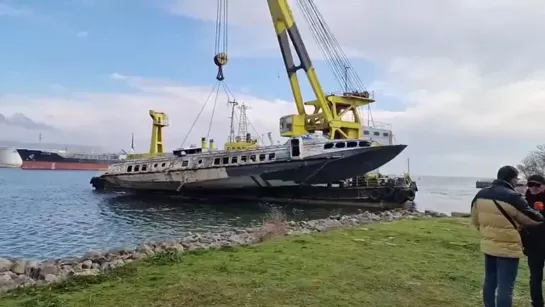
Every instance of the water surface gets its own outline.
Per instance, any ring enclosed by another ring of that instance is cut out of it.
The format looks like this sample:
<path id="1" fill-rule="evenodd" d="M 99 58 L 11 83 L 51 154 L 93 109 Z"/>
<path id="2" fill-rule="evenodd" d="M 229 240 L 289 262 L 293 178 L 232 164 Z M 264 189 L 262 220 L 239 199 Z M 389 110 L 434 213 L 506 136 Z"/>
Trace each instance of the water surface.
<path id="1" fill-rule="evenodd" d="M 240 227 L 246 227 L 259 224 L 268 212 L 268 206 L 260 204 L 199 204 L 161 198 L 140 199 L 111 193 L 98 193 L 92 190 L 88 180 L 96 173 L 84 171 L 63 171 L 0 169 L 0 256 L 19 257 L 33 259 L 46 259 L 76 255 L 80 255 L 91 249 L 102 250 L 117 247 L 137 244 L 143 241 L 167 239 L 182 236 L 187 232 L 219 231 Z M 468 211 L 470 202 L 476 191 L 474 178 L 421 177 L 416 179 L 420 190 L 416 199 L 418 208 L 447 212 L 456 211 Z M 297 206 L 286 206 L 285 213 L 299 219 L 322 218 L 332 214 L 349 213 L 356 209 L 342 208 L 328 208 Z"/>

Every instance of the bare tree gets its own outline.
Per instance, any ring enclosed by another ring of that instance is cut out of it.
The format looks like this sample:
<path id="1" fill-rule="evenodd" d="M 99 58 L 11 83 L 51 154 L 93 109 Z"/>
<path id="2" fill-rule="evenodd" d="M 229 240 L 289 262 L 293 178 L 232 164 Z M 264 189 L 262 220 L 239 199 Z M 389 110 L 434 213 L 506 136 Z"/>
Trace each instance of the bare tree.
<path id="1" fill-rule="evenodd" d="M 520 162 L 522 163 L 516 166 L 519 170 L 526 178 L 532 175 L 537 174 L 545 175 L 545 145 L 538 145 L 536 150 L 529 152 L 525 158 Z"/>

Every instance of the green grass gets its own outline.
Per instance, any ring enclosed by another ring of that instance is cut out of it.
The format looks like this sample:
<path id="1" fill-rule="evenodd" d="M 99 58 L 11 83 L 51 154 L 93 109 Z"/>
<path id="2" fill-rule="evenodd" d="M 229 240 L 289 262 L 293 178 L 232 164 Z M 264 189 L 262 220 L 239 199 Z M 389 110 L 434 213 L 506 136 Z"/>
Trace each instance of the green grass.
<path id="1" fill-rule="evenodd" d="M 411 306 L 469 306 L 480 306 L 480 292 L 483 269 L 482 255 L 479 251 L 477 231 L 463 219 L 433 219 L 416 221 L 402 221 L 312 235 L 277 238 L 254 247 L 181 254 L 163 254 L 139 263 L 133 263 L 104 277 L 82 278 L 47 288 L 24 289 L 0 297 L 0 306 L 74 307 L 173 306 L 328 306 L 370 306 L 374 307 Z M 528 306 L 527 282 L 528 278 L 525 261 L 521 261 L 521 268 L 515 293 L 515 306 Z"/>

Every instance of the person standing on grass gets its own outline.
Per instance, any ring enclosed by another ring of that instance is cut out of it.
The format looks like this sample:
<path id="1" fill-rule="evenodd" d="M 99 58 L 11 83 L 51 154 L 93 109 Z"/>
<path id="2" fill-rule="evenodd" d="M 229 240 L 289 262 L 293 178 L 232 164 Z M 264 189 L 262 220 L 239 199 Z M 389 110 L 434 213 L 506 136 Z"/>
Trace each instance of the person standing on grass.
<path id="1" fill-rule="evenodd" d="M 480 248 L 485 257 L 485 274 L 483 286 L 483 301 L 484 307 L 511 307 L 514 287 L 518 269 L 519 259 L 523 257 L 522 239 L 520 233 L 521 229 L 538 225 L 543 222 L 544 218 L 539 212 L 530 207 L 520 193 L 516 192 L 514 188 L 518 181 L 518 170 L 512 166 L 504 166 L 498 170 L 497 179 L 493 181 L 492 186 L 480 190 L 474 198 L 471 204 L 471 223 L 478 228 L 481 234 Z"/>
<path id="2" fill-rule="evenodd" d="M 528 230 L 523 239 L 524 251 L 528 259 L 528 265 L 530 273 L 530 289 L 531 303 L 533 307 L 545 307 L 544 303 L 542 287 L 544 264 L 545 266 L 545 223 Z M 529 205 L 541 213 L 545 213 L 545 178 L 540 175 L 533 175 L 527 178 L 527 184 L 526 199 Z"/>

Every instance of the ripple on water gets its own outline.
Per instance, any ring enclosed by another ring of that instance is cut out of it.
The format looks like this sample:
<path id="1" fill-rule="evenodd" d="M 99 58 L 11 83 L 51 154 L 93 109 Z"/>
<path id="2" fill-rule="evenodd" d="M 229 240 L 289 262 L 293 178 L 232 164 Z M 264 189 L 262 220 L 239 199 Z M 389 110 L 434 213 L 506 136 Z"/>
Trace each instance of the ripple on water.
<path id="1" fill-rule="evenodd" d="M 93 172 L 73 171 L 39 171 L 0 169 L 0 181 L 2 185 L 0 196 L 0 256 L 20 257 L 31 259 L 43 259 L 63 257 L 83 254 L 90 249 L 105 249 L 123 246 L 132 246 L 144 241 L 167 239 L 181 236 L 188 232 L 220 231 L 235 227 L 246 227 L 258 224 L 267 212 L 267 207 L 261 206 L 212 204 L 208 205 L 182 202 L 178 200 L 152 199 L 144 200 L 122 195 L 94 193 L 88 183 Z M 307 217 L 326 217 L 331 211 L 318 208 L 304 211 Z"/>

